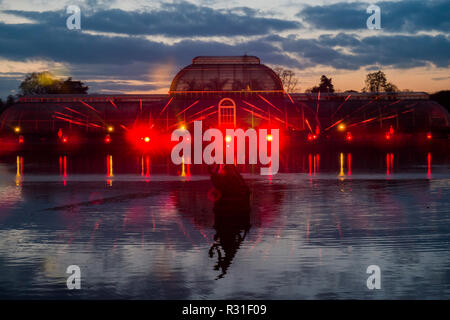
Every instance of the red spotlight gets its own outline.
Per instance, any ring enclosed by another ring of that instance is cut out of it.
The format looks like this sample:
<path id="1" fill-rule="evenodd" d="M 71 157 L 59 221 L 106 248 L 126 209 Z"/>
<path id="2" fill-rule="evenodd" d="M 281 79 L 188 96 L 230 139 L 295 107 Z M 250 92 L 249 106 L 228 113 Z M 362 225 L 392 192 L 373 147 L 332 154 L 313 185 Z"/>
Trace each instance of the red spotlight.
<path id="1" fill-rule="evenodd" d="M 308 134 L 308 139 L 309 141 L 316 140 L 317 139 L 317 135 L 313 134 Z"/>
<path id="2" fill-rule="evenodd" d="M 351 133 L 352 132 L 347 132 L 346 136 L 346 140 L 348 141 L 352 141 L 353 137 Z"/>
<path id="3" fill-rule="evenodd" d="M 391 136 L 388 132 L 385 137 L 386 137 L 386 140 L 390 140 L 391 138 Z"/>
<path id="4" fill-rule="evenodd" d="M 69 142 L 68 141 L 68 140 L 67 136 L 63 136 L 62 138 L 62 142 L 65 143 Z"/>
<path id="5" fill-rule="evenodd" d="M 107 134 L 105 138 L 105 143 L 110 143 L 111 142 L 111 138 L 109 134 Z"/>
<path id="6" fill-rule="evenodd" d="M 391 124 L 389 131 L 389 134 L 392 135 L 394 134 L 394 130 Z"/>
<path id="7" fill-rule="evenodd" d="M 430 132 L 428 133 L 427 134 L 427 139 L 430 140 L 432 139 L 432 133 Z"/>
<path id="8" fill-rule="evenodd" d="M 18 144 L 23 144 L 24 143 L 24 139 L 23 136 L 19 136 L 18 142 L 20 143 Z"/>

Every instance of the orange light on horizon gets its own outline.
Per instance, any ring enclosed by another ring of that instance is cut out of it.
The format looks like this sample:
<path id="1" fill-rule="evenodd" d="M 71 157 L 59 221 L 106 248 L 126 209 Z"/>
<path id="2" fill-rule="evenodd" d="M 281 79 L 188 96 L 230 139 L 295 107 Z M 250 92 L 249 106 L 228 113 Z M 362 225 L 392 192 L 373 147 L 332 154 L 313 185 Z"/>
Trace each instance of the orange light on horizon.
<path id="1" fill-rule="evenodd" d="M 18 133 L 21 131 L 20 127 L 15 127 L 14 130 L 17 134 Z"/>
<path id="2" fill-rule="evenodd" d="M 339 130 L 341 131 L 345 130 L 346 126 L 344 124 L 340 124 L 338 127 Z"/>
<path id="3" fill-rule="evenodd" d="M 113 132 L 114 131 L 114 127 L 112 126 L 108 126 L 107 130 L 109 131 L 107 132 Z"/>

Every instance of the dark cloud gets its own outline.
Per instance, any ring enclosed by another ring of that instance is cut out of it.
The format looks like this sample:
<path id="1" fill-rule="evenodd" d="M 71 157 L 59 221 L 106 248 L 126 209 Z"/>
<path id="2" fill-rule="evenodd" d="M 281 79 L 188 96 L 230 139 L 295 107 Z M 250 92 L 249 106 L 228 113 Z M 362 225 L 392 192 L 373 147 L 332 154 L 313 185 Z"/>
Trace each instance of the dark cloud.
<path id="1" fill-rule="evenodd" d="M 258 11 L 245 7 L 240 7 L 229 9 L 214 9 L 203 6 L 197 6 L 188 2 L 177 2 L 168 4 L 162 4 L 161 8 L 148 11 L 127 11 L 115 9 L 98 10 L 94 12 L 82 11 L 81 26 L 83 30 L 89 30 L 101 32 L 118 33 L 133 35 L 158 35 L 182 37 L 195 36 L 242 36 L 263 35 L 274 31 L 278 32 L 293 29 L 298 29 L 302 26 L 299 22 L 282 19 L 271 18 L 258 16 Z M 20 11 L 4 11 L 8 13 L 32 19 L 39 23 L 57 27 L 64 27 L 68 16 L 64 11 L 48 11 L 42 12 Z"/>
<path id="2" fill-rule="evenodd" d="M 146 39 L 138 36 L 118 37 L 111 37 L 89 34 L 76 31 L 71 31 L 64 28 L 55 28 L 48 25 L 30 24 L 0 24 L 0 57 L 16 61 L 35 59 L 49 60 L 67 64 L 70 68 L 69 72 L 76 79 L 102 78 L 106 79 L 139 80 L 147 81 L 151 80 L 152 70 L 166 63 L 170 63 L 175 71 L 190 63 L 193 57 L 201 55 L 240 55 L 247 54 L 260 56 L 263 62 L 284 65 L 294 67 L 304 67 L 298 61 L 281 52 L 270 42 L 263 39 L 259 41 L 250 41 L 234 45 L 215 41 L 205 41 L 183 40 L 171 45 Z"/>
<path id="3" fill-rule="evenodd" d="M 432 80 L 437 81 L 449 80 L 450 78 L 450 76 L 446 76 L 448 77 L 436 77 L 432 78 Z"/>
<path id="4" fill-rule="evenodd" d="M 14 60 L 19 60 L 29 58 L 42 58 L 62 62 L 81 64 L 99 64 L 126 65 L 134 62 L 155 63 L 171 59 L 182 65 L 188 64 L 192 58 L 198 55 L 227 55 L 256 54 L 266 58 L 267 62 L 272 63 L 291 64 L 295 65 L 296 61 L 283 54 L 270 42 L 263 40 L 250 41 L 234 45 L 215 41 L 183 40 L 170 45 L 161 42 L 151 41 L 139 36 L 117 37 L 111 37 L 99 35 L 95 35 L 64 29 L 57 29 L 47 25 L 23 24 L 13 25 L 0 23 L 0 56 Z"/>
<path id="5" fill-rule="evenodd" d="M 400 68 L 408 68 L 429 65 L 446 68 L 450 65 L 450 39 L 448 35 L 397 35 L 380 32 L 378 36 L 363 37 L 355 33 L 340 33 L 336 35 L 322 35 L 316 38 L 302 39 L 295 36 L 281 37 L 275 30 L 278 22 L 283 20 L 259 18 L 257 11 L 247 8 L 235 8 L 230 11 L 219 11 L 183 2 L 162 6 L 158 11 L 140 12 L 131 12 L 108 10 L 91 13 L 92 20 L 86 17 L 82 18 L 82 29 L 86 30 L 90 20 L 98 31 L 128 33 L 127 37 L 112 37 L 68 30 L 65 26 L 66 13 L 62 12 L 20 13 L 38 22 L 34 24 L 0 24 L 0 57 L 16 61 L 36 59 L 48 60 L 66 64 L 69 68 L 70 75 L 77 79 L 103 79 L 105 84 L 91 83 L 93 90 L 105 89 L 112 90 L 152 90 L 156 87 L 143 85 L 134 86 L 125 83 L 107 82 L 113 80 L 131 80 L 152 81 L 152 71 L 164 64 L 170 64 L 172 74 L 191 62 L 192 58 L 199 55 L 241 55 L 246 54 L 259 56 L 263 63 L 301 69 L 318 65 L 333 67 L 339 69 L 356 70 L 362 67 L 368 70 L 377 66 Z M 268 35 L 256 39 L 237 43 L 210 40 L 193 40 L 186 36 L 183 40 L 170 44 L 146 39 L 142 34 L 157 33 L 166 28 L 170 24 L 168 35 L 230 35 L 259 33 Z M 355 22 L 338 9 L 333 15 L 354 28 L 361 22 Z M 17 88 L 17 80 L 3 79 L 0 85 L 1 94 L 5 95 L 7 87 L 14 84 L 9 90 Z M 242 26 L 240 31 L 238 27 L 246 19 L 256 19 L 262 25 L 257 30 L 252 26 Z M 327 18 L 325 9 L 323 19 L 323 26 L 335 23 Z M 156 12 L 166 19 L 146 20 Z M 94 16 L 107 13 L 103 20 L 95 22 Z M 429 22 L 413 20 L 416 25 L 427 26 Z M 365 6 L 352 5 L 353 10 L 365 10 Z M 436 21 L 435 25 L 443 29 L 447 25 Z M 382 6 L 382 26 L 386 28 L 385 20 Z M 405 26 L 404 19 L 400 17 L 398 26 Z M 202 13 L 194 20 L 193 11 Z M 337 8 L 345 8 L 346 4 L 336 4 Z M 435 1 L 434 5 L 442 5 L 442 1 Z M 174 74 L 164 76 L 170 80 Z M 215 18 L 209 18 L 207 13 L 211 13 Z M 319 7 L 307 7 L 304 11 Z M 363 14 L 363 26 L 367 15 Z M 417 5 L 417 1 L 411 1 L 412 5 Z M 313 21 L 317 15 L 311 15 Z M 184 16 L 177 20 L 177 15 Z M 178 27 L 185 23 L 185 28 Z"/>
<path id="6" fill-rule="evenodd" d="M 434 30 L 444 32 L 450 31 L 450 1 L 446 0 L 423 1 L 421 0 L 410 0 L 406 1 L 387 1 L 374 3 L 381 8 L 381 26 L 383 30 L 395 32 L 404 32 L 415 33 L 421 31 L 430 31 Z M 337 3 L 329 5 L 313 6 L 307 6 L 296 15 L 316 29 L 334 30 L 353 30 L 366 28 L 366 21 L 369 15 L 365 12 L 370 3 L 352 3 Z"/>
<path id="7" fill-rule="evenodd" d="M 322 36 L 317 39 L 297 39 L 299 40 L 285 39 L 282 43 L 283 49 L 289 52 L 295 53 L 311 62 L 313 64 L 321 64 L 333 67 L 339 69 L 346 69 L 355 70 L 364 66 L 379 65 L 397 68 L 409 68 L 423 66 L 430 64 L 444 68 L 450 66 L 450 40 L 447 36 L 439 35 L 433 36 L 425 35 L 415 36 L 393 35 L 374 36 L 362 38 L 349 34 L 339 34 L 335 36 L 328 35 Z"/>

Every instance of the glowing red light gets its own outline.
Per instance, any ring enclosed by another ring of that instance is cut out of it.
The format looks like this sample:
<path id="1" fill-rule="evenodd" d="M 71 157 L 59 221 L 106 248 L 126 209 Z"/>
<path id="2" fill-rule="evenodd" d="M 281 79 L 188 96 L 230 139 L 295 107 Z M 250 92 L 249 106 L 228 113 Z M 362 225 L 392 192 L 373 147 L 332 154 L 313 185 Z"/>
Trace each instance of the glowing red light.
<path id="1" fill-rule="evenodd" d="M 63 144 L 64 143 L 67 143 L 68 141 L 68 139 L 65 135 L 62 139 Z"/>
<path id="2" fill-rule="evenodd" d="M 427 134 L 427 139 L 431 140 L 432 138 L 432 134 L 430 133 Z"/>
<path id="3" fill-rule="evenodd" d="M 110 135 L 107 135 L 105 138 L 105 143 L 110 143 L 111 142 L 111 138 Z"/>
<path id="4" fill-rule="evenodd" d="M 313 134 L 308 134 L 308 139 L 309 141 L 316 140 L 317 139 L 317 135 Z"/>
<path id="5" fill-rule="evenodd" d="M 19 141 L 18 139 L 19 144 L 25 143 L 24 142 L 24 140 L 23 136 L 19 136 Z"/>
<path id="6" fill-rule="evenodd" d="M 346 136 L 346 140 L 348 141 L 352 141 L 353 140 L 353 136 L 352 136 L 351 132 L 347 132 Z"/>
<path id="7" fill-rule="evenodd" d="M 386 134 L 386 140 L 390 140 L 391 136 L 390 134 Z"/>

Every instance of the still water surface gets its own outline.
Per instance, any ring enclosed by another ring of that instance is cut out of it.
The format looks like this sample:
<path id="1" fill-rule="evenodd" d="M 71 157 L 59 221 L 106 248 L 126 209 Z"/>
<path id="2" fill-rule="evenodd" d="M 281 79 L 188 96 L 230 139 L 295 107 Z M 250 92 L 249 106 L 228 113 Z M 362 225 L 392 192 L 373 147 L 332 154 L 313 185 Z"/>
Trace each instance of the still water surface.
<path id="1" fill-rule="evenodd" d="M 213 212 L 212 185 L 205 170 L 171 165 L 147 156 L 112 155 L 92 156 L 50 155 L 38 158 L 25 154 L 0 159 L 0 298 L 127 299 L 310 299 L 450 298 L 450 162 L 447 155 L 436 156 L 431 152 L 411 154 L 389 153 L 365 154 L 324 152 L 298 155 L 281 165 L 281 173 L 271 177 L 260 176 L 255 168 L 241 168 L 252 190 L 251 212 L 238 218 L 232 226 L 226 212 Z M 81 269 L 81 290 L 68 290 L 66 286 L 66 267 L 77 264 Z M 381 290 L 369 290 L 366 285 L 368 265 L 380 265 L 382 275 Z"/>

